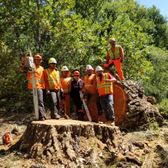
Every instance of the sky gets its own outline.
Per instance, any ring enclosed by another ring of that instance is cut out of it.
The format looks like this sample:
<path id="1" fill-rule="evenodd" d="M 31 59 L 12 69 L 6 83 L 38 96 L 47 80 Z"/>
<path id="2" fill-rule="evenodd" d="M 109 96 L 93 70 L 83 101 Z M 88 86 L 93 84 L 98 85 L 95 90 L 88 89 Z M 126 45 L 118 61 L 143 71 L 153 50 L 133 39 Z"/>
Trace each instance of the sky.
<path id="1" fill-rule="evenodd" d="M 152 7 L 154 4 L 160 11 L 160 12 L 164 17 L 168 18 L 168 0 L 135 0 L 139 3 L 137 4 L 143 5 L 147 7 Z"/>

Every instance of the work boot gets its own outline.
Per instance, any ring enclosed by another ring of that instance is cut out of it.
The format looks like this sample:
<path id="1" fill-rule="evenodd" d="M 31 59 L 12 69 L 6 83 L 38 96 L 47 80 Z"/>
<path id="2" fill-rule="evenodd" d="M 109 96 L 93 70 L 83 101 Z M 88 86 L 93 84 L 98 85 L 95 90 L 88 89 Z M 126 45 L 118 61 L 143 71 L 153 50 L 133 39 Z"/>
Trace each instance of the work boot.
<path id="1" fill-rule="evenodd" d="M 66 119 L 70 119 L 70 117 L 66 114 L 64 114 L 64 118 Z"/>
<path id="2" fill-rule="evenodd" d="M 51 118 L 54 119 L 60 119 L 62 117 L 58 114 L 55 114 L 55 116 Z"/>
<path id="3" fill-rule="evenodd" d="M 108 125 L 111 126 L 115 126 L 115 122 L 113 121 L 108 121 L 104 123 Z"/>
<path id="4" fill-rule="evenodd" d="M 111 124 L 111 126 L 115 126 L 115 122 L 113 122 L 115 121 L 111 122 L 110 126 Z"/>
<path id="5" fill-rule="evenodd" d="M 40 118 L 40 121 L 45 121 L 45 117 L 41 117 L 43 118 Z"/>

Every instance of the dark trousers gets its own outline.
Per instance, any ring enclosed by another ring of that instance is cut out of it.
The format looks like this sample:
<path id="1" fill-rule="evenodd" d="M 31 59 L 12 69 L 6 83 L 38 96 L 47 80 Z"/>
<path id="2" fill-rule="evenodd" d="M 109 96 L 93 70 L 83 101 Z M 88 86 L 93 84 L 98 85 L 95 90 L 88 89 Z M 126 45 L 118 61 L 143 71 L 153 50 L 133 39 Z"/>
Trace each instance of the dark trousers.
<path id="1" fill-rule="evenodd" d="M 110 121 L 114 121 L 115 117 L 113 103 L 114 105 L 113 96 L 114 95 L 109 94 L 108 95 L 100 96 L 99 98 L 101 107 L 106 116 L 106 119 Z"/>
<path id="2" fill-rule="evenodd" d="M 73 99 L 73 102 L 75 106 L 75 110 L 78 117 L 78 120 L 84 120 L 85 113 L 84 112 L 83 108 L 83 104 L 80 98 L 75 98 L 77 97 L 71 99 Z"/>
<path id="3" fill-rule="evenodd" d="M 39 117 L 41 118 L 45 117 L 45 111 L 44 104 L 43 93 L 43 89 L 37 89 L 38 98 L 39 112 Z"/>
<path id="4" fill-rule="evenodd" d="M 50 91 L 50 100 L 51 100 L 49 104 L 49 106 L 51 113 L 51 118 L 54 118 L 59 112 L 59 91 Z"/>

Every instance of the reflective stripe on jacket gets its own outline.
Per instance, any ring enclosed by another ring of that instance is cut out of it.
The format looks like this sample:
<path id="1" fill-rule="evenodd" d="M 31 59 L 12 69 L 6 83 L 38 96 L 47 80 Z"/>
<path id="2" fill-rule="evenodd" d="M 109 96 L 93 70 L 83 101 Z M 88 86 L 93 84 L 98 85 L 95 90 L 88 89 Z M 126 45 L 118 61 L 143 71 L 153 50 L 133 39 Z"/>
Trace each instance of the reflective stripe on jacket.
<path id="1" fill-rule="evenodd" d="M 44 79 L 44 68 L 41 66 L 37 67 L 39 68 L 35 68 L 34 73 L 35 73 L 36 87 L 38 89 L 44 89 L 45 88 Z M 28 88 L 31 89 L 32 89 L 32 71 L 28 71 L 27 75 L 28 83 Z"/>
<path id="2" fill-rule="evenodd" d="M 60 79 L 62 87 L 63 90 L 65 94 L 69 94 L 70 92 L 71 86 L 71 82 L 72 78 L 71 77 L 67 77 L 65 78 L 61 77 Z"/>
<path id="3" fill-rule="evenodd" d="M 57 90 L 61 89 L 61 85 L 59 71 L 55 70 L 56 69 L 52 70 L 49 68 L 47 69 L 45 69 L 44 73 L 45 83 L 46 89 L 53 90 Z"/>
<path id="4" fill-rule="evenodd" d="M 114 60 L 115 59 L 119 59 L 121 57 L 120 54 L 120 50 L 121 46 L 120 45 L 116 45 L 115 47 L 115 51 L 113 53 L 111 49 L 107 52 L 109 52 L 110 59 Z"/>
<path id="5" fill-rule="evenodd" d="M 106 79 L 110 79 L 109 76 L 109 74 L 107 73 L 103 73 L 102 80 L 100 80 L 100 77 L 97 77 L 97 87 L 99 96 L 101 96 L 109 94 L 113 94 L 113 86 L 112 82 L 108 82 L 104 80 Z"/>

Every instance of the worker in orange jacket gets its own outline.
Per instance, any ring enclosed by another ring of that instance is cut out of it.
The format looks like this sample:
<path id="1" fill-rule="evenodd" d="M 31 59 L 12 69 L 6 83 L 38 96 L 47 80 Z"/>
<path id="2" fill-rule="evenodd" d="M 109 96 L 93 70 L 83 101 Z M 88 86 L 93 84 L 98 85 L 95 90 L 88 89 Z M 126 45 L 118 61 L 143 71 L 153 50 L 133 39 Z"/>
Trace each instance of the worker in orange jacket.
<path id="1" fill-rule="evenodd" d="M 35 77 L 36 85 L 38 97 L 39 114 L 39 119 L 41 120 L 45 120 L 46 117 L 45 116 L 44 99 L 43 101 L 43 92 L 45 88 L 44 77 L 44 68 L 40 65 L 42 61 L 42 57 L 38 52 L 37 55 L 36 53 L 34 57 L 35 71 L 34 69 Z M 28 89 L 32 89 L 32 72 L 30 69 L 27 74 L 28 84 Z"/>
<path id="2" fill-rule="evenodd" d="M 71 85 L 72 77 L 70 77 L 70 72 L 67 66 L 63 66 L 61 70 L 61 77 L 60 79 L 62 87 L 64 93 L 64 97 L 62 101 L 63 106 L 64 110 L 64 116 L 65 118 L 69 118 L 70 116 L 70 99 Z"/>
<path id="3" fill-rule="evenodd" d="M 104 64 L 104 68 L 109 68 L 110 64 L 111 66 L 113 63 L 116 68 L 120 80 L 124 80 L 124 75 L 122 69 L 122 63 L 124 59 L 124 53 L 122 47 L 120 45 L 116 45 L 116 41 L 115 38 L 111 38 L 110 40 L 109 38 L 110 48 L 107 52 L 106 57 L 106 63 Z"/>
<path id="4" fill-rule="evenodd" d="M 105 113 L 106 117 L 107 121 L 108 119 L 108 124 L 114 124 L 114 121 L 115 117 L 113 103 L 114 105 L 113 96 L 113 82 L 117 81 L 116 80 L 110 73 L 103 73 L 103 68 L 101 66 L 97 66 L 95 70 L 96 72 L 97 78 L 96 76 L 97 88 L 99 96 L 100 103 L 102 110 Z"/>
<path id="5" fill-rule="evenodd" d="M 84 96 L 92 119 L 92 121 L 96 122 L 98 121 L 98 117 L 97 100 L 98 98 L 96 84 L 96 75 L 93 73 L 94 71 L 93 67 L 91 65 L 87 65 L 85 71 L 86 73 L 83 79 L 84 83 L 84 86 L 83 91 L 85 96 Z"/>
<path id="6" fill-rule="evenodd" d="M 59 106 L 60 96 L 62 92 L 62 88 L 60 80 L 60 76 L 59 72 L 56 67 L 57 62 L 55 58 L 50 58 L 48 62 L 49 66 L 44 72 L 44 78 L 46 90 L 47 95 L 50 95 L 51 100 L 50 102 L 50 106 L 49 106 L 51 113 L 51 118 L 54 119 L 58 119 L 60 118 L 59 111 Z"/>

